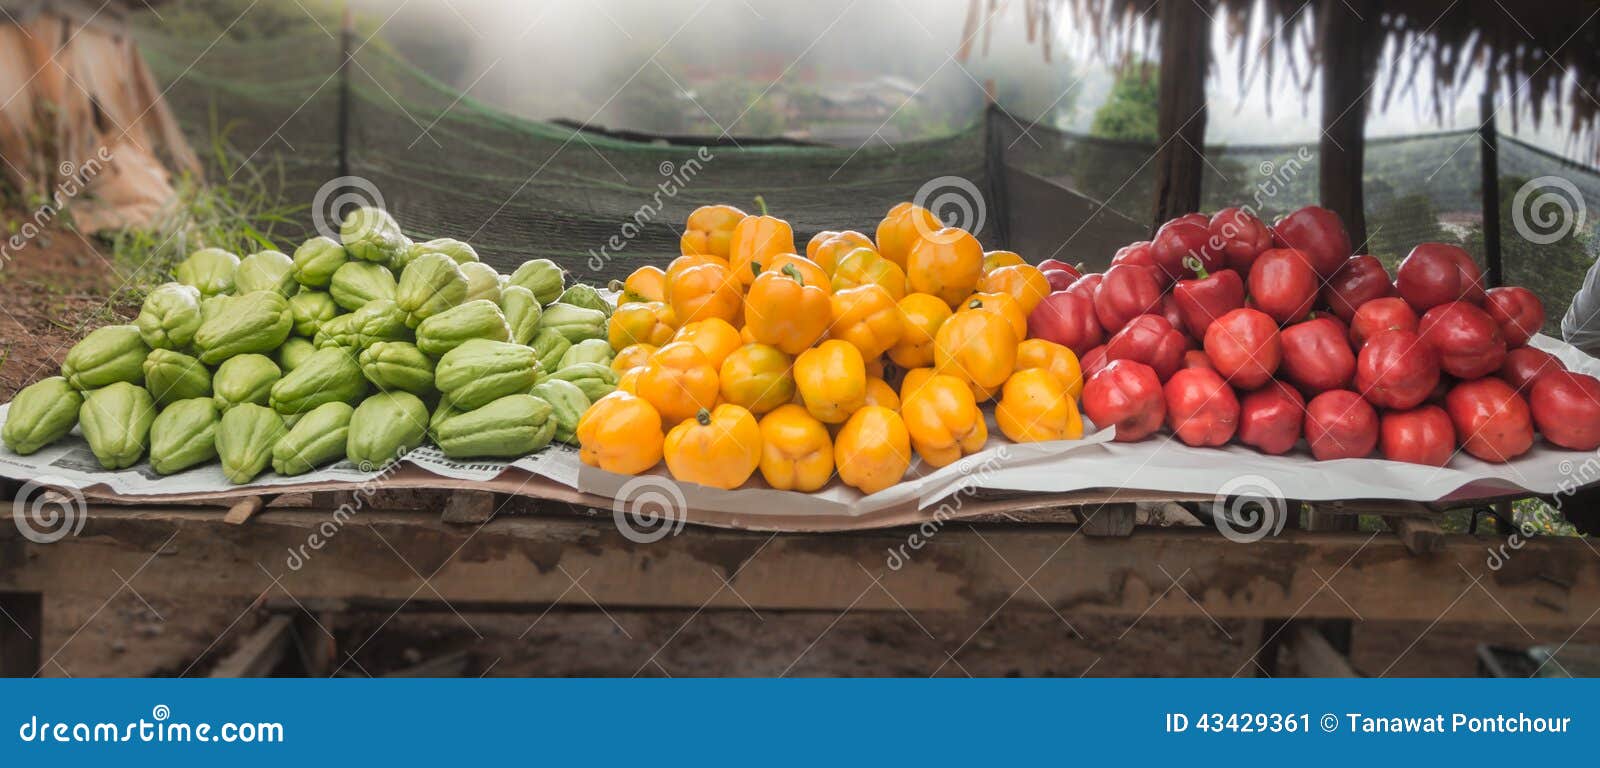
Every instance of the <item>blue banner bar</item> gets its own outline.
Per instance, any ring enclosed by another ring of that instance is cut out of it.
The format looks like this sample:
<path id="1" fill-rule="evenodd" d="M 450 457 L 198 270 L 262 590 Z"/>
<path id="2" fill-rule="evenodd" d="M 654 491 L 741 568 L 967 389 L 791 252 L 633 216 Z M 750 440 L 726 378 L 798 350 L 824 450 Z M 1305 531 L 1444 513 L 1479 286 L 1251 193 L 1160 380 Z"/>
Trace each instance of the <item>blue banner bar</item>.
<path id="1" fill-rule="evenodd" d="M 1238 759 L 1249 754 L 1273 754 L 1302 765 L 1343 764 L 1415 754 L 1436 760 L 1458 756 L 1479 765 L 1498 757 L 1551 759 L 1588 753 L 1596 743 L 1592 715 L 1600 685 L 1582 680 L 342 680 L 41 680 L 0 682 L 0 766 L 106 764 L 106 760 L 154 758 L 170 764 L 281 765 L 283 760 L 377 759 L 402 764 L 505 754 L 530 762 L 828 764 L 899 763 L 1002 765 L 1020 761 L 1066 763 L 1085 758 Z"/>

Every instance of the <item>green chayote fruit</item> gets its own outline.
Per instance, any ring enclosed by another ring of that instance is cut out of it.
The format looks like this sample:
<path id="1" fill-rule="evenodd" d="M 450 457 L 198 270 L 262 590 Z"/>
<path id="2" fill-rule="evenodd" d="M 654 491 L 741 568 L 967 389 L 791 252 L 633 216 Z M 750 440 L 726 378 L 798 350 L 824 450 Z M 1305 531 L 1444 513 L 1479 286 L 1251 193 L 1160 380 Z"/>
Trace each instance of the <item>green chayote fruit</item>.
<path id="1" fill-rule="evenodd" d="M 528 455 L 548 445 L 558 427 L 551 405 L 538 397 L 527 394 L 511 394 L 497 399 L 481 407 L 452 416 L 441 424 L 436 435 L 436 441 L 444 454 L 453 458 L 508 458 Z"/>
<path id="2" fill-rule="evenodd" d="M 34 383 L 20 390 L 10 404 L 0 439 L 14 452 L 23 455 L 31 454 L 65 436 L 77 425 L 83 396 L 62 377 L 56 375 Z"/>
<path id="3" fill-rule="evenodd" d="M 108 470 L 124 469 L 137 463 L 146 450 L 150 427 L 156 415 L 155 401 L 144 388 L 124 381 L 120 381 L 86 393 L 79 414 L 80 425 L 91 450 L 104 468 Z"/>
<path id="4" fill-rule="evenodd" d="M 537 382 L 540 371 L 535 353 L 531 348 L 502 341 L 471 339 L 442 356 L 435 370 L 434 384 L 440 392 L 457 407 L 467 411 L 476 408 L 505 395 L 527 391 Z"/>
<path id="5" fill-rule="evenodd" d="M 416 328 L 416 345 L 425 353 L 438 358 L 468 339 L 484 339 L 498 341 L 508 341 L 510 337 L 509 327 L 498 306 L 486 300 L 477 300 L 459 305 L 422 321 Z"/>
<path id="6" fill-rule="evenodd" d="M 253 353 L 235 356 L 223 362 L 218 368 L 212 379 L 213 398 L 218 410 L 224 412 L 238 405 L 245 404 L 267 405 L 272 388 L 281 378 L 282 372 L 278 365 L 269 358 L 260 354 Z"/>
<path id="7" fill-rule="evenodd" d="M 168 475 L 211 461 L 217 456 L 215 444 L 216 430 L 221 414 L 213 400 L 207 396 L 175 401 L 161 411 L 155 418 L 150 427 L 150 466 L 157 474 Z"/>
<path id="8" fill-rule="evenodd" d="M 299 287 L 293 276 L 294 263 L 287 255 L 275 250 L 266 250 L 249 255 L 241 260 L 235 271 L 235 293 L 241 295 L 260 290 L 272 290 L 288 298 Z"/>
<path id="9" fill-rule="evenodd" d="M 81 390 L 96 389 L 116 382 L 143 383 L 143 363 L 150 349 L 145 343 L 138 327 L 131 325 L 108 325 L 95 329 L 68 351 L 61 366 L 61 373 L 72 386 Z"/>
<path id="10" fill-rule="evenodd" d="M 177 282 L 161 284 L 148 294 L 135 321 L 143 340 L 149 347 L 157 349 L 182 349 L 190 344 L 202 321 L 200 305 L 201 294 L 197 288 Z"/>
<path id="11" fill-rule="evenodd" d="M 575 439 L 575 435 L 578 422 L 591 403 L 582 390 L 572 382 L 551 378 L 540 382 L 530 389 L 530 394 L 540 398 L 550 404 L 553 410 L 552 419 L 556 424 L 554 439 L 566 443 L 572 443 Z"/>
<path id="12" fill-rule="evenodd" d="M 360 348 L 360 339 L 356 323 L 357 317 L 352 313 L 337 316 L 323 323 L 314 338 L 313 344 L 316 349 L 338 348 L 347 350 L 354 355 Z"/>
<path id="13" fill-rule="evenodd" d="M 361 370 L 368 380 L 383 391 L 405 390 L 422 398 L 434 394 L 434 362 L 413 344 L 407 342 L 395 341 L 376 343 L 364 349 L 358 359 Z"/>
<path id="14" fill-rule="evenodd" d="M 608 319 L 604 312 L 568 304 L 555 303 L 546 306 L 543 310 L 540 322 L 540 329 L 555 329 L 571 342 L 575 344 L 586 339 L 606 339 Z"/>
<path id="15" fill-rule="evenodd" d="M 312 288 L 327 288 L 335 271 L 348 261 L 348 254 L 339 242 L 324 236 L 317 236 L 306 241 L 296 249 L 293 258 L 295 280 L 304 286 Z"/>
<path id="16" fill-rule="evenodd" d="M 231 483 L 244 484 L 254 480 L 271 462 L 275 446 L 288 430 L 282 418 L 278 413 L 267 407 L 253 404 L 244 404 L 230 409 L 223 414 L 216 428 L 215 447 L 225 476 Z"/>
<path id="17" fill-rule="evenodd" d="M 207 364 L 214 365 L 238 354 L 271 352 L 285 341 L 293 327 L 293 319 L 285 297 L 273 291 L 256 291 L 229 299 L 221 310 L 204 321 L 195 336 L 195 344 L 200 350 L 199 359 Z"/>
<path id="18" fill-rule="evenodd" d="M 442 398 L 431 415 L 428 426 L 428 434 L 436 439 L 441 425 L 450 418 L 463 412 L 450 403 L 447 398 Z"/>
<path id="19" fill-rule="evenodd" d="M 360 309 L 352 313 L 352 327 L 358 346 L 362 348 L 381 341 L 410 341 L 414 339 L 414 333 L 406 324 L 406 316 L 394 300 L 382 299 L 369 302 Z"/>
<path id="20" fill-rule="evenodd" d="M 547 380 L 564 380 L 574 384 L 593 402 L 615 390 L 619 379 L 618 374 L 606 365 L 585 362 L 566 367 L 549 374 Z"/>
<path id="21" fill-rule="evenodd" d="M 425 253 L 440 253 L 448 256 L 458 264 L 474 263 L 480 261 L 478 254 L 472 246 L 467 243 L 450 238 L 438 238 L 416 243 L 413 248 L 414 254 L 419 256 Z"/>
<path id="22" fill-rule="evenodd" d="M 329 290 L 335 301 L 343 308 L 349 311 L 357 310 L 369 301 L 380 299 L 395 299 L 397 285 L 394 275 L 382 265 L 370 262 L 352 261 L 340 266 L 331 279 Z"/>
<path id="23" fill-rule="evenodd" d="M 306 338 L 288 338 L 275 353 L 275 361 L 283 373 L 288 373 L 301 365 L 316 349 L 315 345 Z"/>
<path id="24" fill-rule="evenodd" d="M 212 392 L 212 372 L 195 357 L 168 349 L 155 349 L 150 352 L 144 362 L 144 375 L 145 387 L 158 405 L 166 406 L 176 401 L 210 396 Z"/>
<path id="25" fill-rule="evenodd" d="M 381 468 L 422 444 L 426 436 L 429 414 L 421 399 L 407 392 L 384 392 L 367 398 L 357 406 L 351 418 L 346 446 L 346 457 L 366 470 Z"/>
<path id="26" fill-rule="evenodd" d="M 343 401 L 324 404 L 300 416 L 298 420 L 277 443 L 273 450 L 272 467 L 277 474 L 287 476 L 303 474 L 323 465 L 333 462 L 345 456 L 349 427 L 354 408 Z"/>
<path id="27" fill-rule="evenodd" d="M 558 304 L 569 304 L 599 311 L 608 317 L 613 313 L 614 306 L 599 294 L 598 290 L 591 286 L 579 283 L 567 288 L 557 300 Z"/>
<path id="28" fill-rule="evenodd" d="M 387 211 L 372 207 L 360 207 L 350 211 L 341 222 L 340 238 L 345 249 L 351 257 L 369 262 L 385 265 L 402 255 L 402 251 L 410 245 L 397 223 Z"/>
<path id="29" fill-rule="evenodd" d="M 534 350 L 537 357 L 542 371 L 552 371 L 557 369 L 561 358 L 571 346 L 571 342 L 557 330 L 551 329 L 545 329 L 537 332 L 528 345 Z"/>
<path id="30" fill-rule="evenodd" d="M 202 298 L 200 303 L 201 317 L 202 324 L 207 320 L 221 313 L 222 311 L 234 297 L 232 295 L 222 294 Z"/>
<path id="31" fill-rule="evenodd" d="M 394 300 L 405 314 L 406 324 L 413 329 L 423 320 L 460 304 L 465 300 L 467 292 L 467 279 L 454 260 L 442 253 L 424 253 L 407 265 L 401 274 Z"/>
<path id="32" fill-rule="evenodd" d="M 340 308 L 329 293 L 322 291 L 306 290 L 289 297 L 288 303 L 293 322 L 293 334 L 310 340 L 315 337 L 322 324 L 340 314 Z"/>
<path id="33" fill-rule="evenodd" d="M 175 267 L 174 274 L 177 282 L 197 288 L 204 297 L 213 296 L 233 292 L 235 285 L 235 271 L 240 261 L 238 256 L 219 248 L 203 248 L 191 254 Z"/>
<path id="34" fill-rule="evenodd" d="M 339 348 L 319 349 L 299 366 L 279 380 L 271 389 L 269 401 L 272 407 L 280 413 L 287 415 L 305 413 L 327 402 L 355 402 L 368 391 L 368 383 L 361 370 L 352 351 Z"/>
<path id="35" fill-rule="evenodd" d="M 502 296 L 501 276 L 490 265 L 473 261 L 460 264 L 459 268 L 467 282 L 467 290 L 462 302 L 483 299 L 499 304 Z"/>
<path id="36" fill-rule="evenodd" d="M 532 292 L 542 305 L 555 302 L 563 291 L 565 274 L 561 268 L 549 259 L 538 259 L 525 262 L 514 271 L 509 279 L 509 284 L 522 286 Z"/>
<path id="37" fill-rule="evenodd" d="M 614 352 L 611 348 L 609 342 L 603 339 L 588 339 L 572 345 L 562 356 L 555 368 L 559 370 L 580 363 L 588 362 L 603 364 L 609 366 L 614 356 Z"/>
<path id="38" fill-rule="evenodd" d="M 529 344 L 538 332 L 538 327 L 542 314 L 542 306 L 532 292 L 520 286 L 507 284 L 502 288 L 499 304 L 507 321 L 510 331 L 510 341 L 521 344 Z"/>

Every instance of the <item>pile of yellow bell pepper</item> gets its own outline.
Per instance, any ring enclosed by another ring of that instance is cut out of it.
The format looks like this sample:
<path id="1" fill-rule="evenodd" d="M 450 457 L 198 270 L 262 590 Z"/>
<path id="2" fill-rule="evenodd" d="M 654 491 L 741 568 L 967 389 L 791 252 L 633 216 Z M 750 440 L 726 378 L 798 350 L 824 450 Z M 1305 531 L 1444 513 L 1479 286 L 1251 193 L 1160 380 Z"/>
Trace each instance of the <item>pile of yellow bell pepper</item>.
<path id="1" fill-rule="evenodd" d="M 1014 442 L 1081 438 L 1083 432 L 1077 401 L 1083 385 L 1079 362 L 1070 348 L 1027 336 L 1027 315 L 1050 292 L 1047 279 L 1013 252 L 984 251 L 974 235 L 943 226 L 929 210 L 908 202 L 893 206 L 871 237 L 855 231 L 819 231 L 799 254 L 790 223 L 765 212 L 754 216 L 729 205 L 702 206 L 691 214 L 679 244 L 682 254 L 666 268 L 640 267 L 625 280 L 608 331 L 620 387 L 588 408 L 576 430 L 584 463 L 627 475 L 647 472 L 663 460 L 675 479 L 729 490 L 745 484 L 758 471 L 771 488 L 808 492 L 823 488 L 834 477 L 868 494 L 899 483 L 916 455 L 931 467 L 945 466 L 981 449 L 989 437 L 982 405 L 994 401 L 996 425 Z"/>

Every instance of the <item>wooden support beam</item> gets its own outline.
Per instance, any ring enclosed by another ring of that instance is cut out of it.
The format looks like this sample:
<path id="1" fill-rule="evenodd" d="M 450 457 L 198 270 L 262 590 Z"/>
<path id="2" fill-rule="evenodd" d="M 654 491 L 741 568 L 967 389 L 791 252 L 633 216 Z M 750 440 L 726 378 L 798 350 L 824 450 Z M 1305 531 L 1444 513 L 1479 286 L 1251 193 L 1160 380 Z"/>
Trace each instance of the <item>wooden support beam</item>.
<path id="1" fill-rule="evenodd" d="M 283 659 L 293 637 L 294 619 L 288 614 L 278 614 L 271 617 L 242 641 L 235 651 L 220 661 L 212 670 L 209 676 L 215 678 L 243 678 L 266 677 Z"/>
<path id="2" fill-rule="evenodd" d="M 1320 0 L 1318 8 L 1319 54 L 1321 58 L 1322 128 L 1319 163 L 1319 186 L 1321 204 L 1341 216 L 1356 252 L 1365 252 L 1368 237 L 1364 212 L 1363 179 L 1365 136 L 1369 96 L 1383 42 L 1378 25 L 1378 9 L 1374 0 Z"/>
<path id="3" fill-rule="evenodd" d="M 1411 517 L 1384 516 L 1384 520 L 1401 540 L 1412 554 L 1421 556 L 1434 554 L 1444 549 L 1446 543 L 1445 534 L 1432 519 Z"/>
<path id="4" fill-rule="evenodd" d="M 946 526 L 910 548 L 907 528 L 850 534 L 782 535 L 693 527 L 646 546 L 626 539 L 609 520 L 532 515 L 499 516 L 479 528 L 448 525 L 435 513 L 370 510 L 349 518 L 311 555 L 289 568 L 285 559 L 330 520 L 328 510 L 276 510 L 245 527 L 226 525 L 211 509 L 88 505 L 83 534 L 53 544 L 37 545 L 0 526 L 0 543 L 16 556 L 0 563 L 0 589 L 102 600 L 121 586 L 113 572 L 140 572 L 138 589 L 150 601 L 169 596 L 254 600 L 274 584 L 267 572 L 240 564 L 260 563 L 307 606 L 415 599 L 419 573 L 428 574 L 428 593 L 459 607 L 537 612 L 547 607 L 666 608 L 761 610 L 949 611 L 987 615 L 1023 586 L 1018 574 L 1029 574 L 1030 600 L 1042 599 L 1059 611 L 1084 615 L 1334 619 L 1438 621 L 1440 606 L 1451 606 L 1448 621 L 1576 627 L 1600 605 L 1600 562 L 1582 541 L 1542 536 L 1526 543 L 1496 569 L 1486 565 L 1483 541 L 1454 535 L 1434 557 L 1413 557 L 1396 536 L 1289 531 L 1248 544 L 1231 542 L 1209 528 L 1146 528 L 1129 537 L 1095 537 L 1067 525 Z M 151 550 L 176 532 L 183 545 L 152 561 Z M 1169 587 L 1178 573 L 1193 600 Z"/>
<path id="5" fill-rule="evenodd" d="M 231 505 L 224 517 L 224 521 L 232 525 L 242 525 L 247 522 L 263 509 L 267 499 L 260 495 L 247 497 Z"/>
<path id="6" fill-rule="evenodd" d="M 1203 156 L 1207 120 L 1205 80 L 1210 65 L 1211 17 L 1201 2 L 1163 2 L 1159 18 L 1161 52 L 1159 65 L 1158 148 L 1155 163 L 1156 181 L 1152 229 L 1177 216 L 1200 208 L 1205 160 Z"/>
<path id="7" fill-rule="evenodd" d="M 1123 537 L 1131 535 L 1136 523 L 1137 504 L 1106 504 L 1092 507 L 1086 506 L 1081 511 L 1080 530 L 1086 535 L 1100 537 Z"/>
<path id="8" fill-rule="evenodd" d="M 1286 647 L 1293 657 L 1302 676 L 1311 677 L 1358 677 L 1345 654 L 1336 649 L 1326 636 L 1312 623 L 1292 621 L 1287 630 Z"/>
<path id="9" fill-rule="evenodd" d="M 447 523 L 467 525 L 480 525 L 492 519 L 500 501 L 494 493 L 486 491 L 468 490 L 456 490 L 450 494 L 442 513 L 442 520 Z"/>

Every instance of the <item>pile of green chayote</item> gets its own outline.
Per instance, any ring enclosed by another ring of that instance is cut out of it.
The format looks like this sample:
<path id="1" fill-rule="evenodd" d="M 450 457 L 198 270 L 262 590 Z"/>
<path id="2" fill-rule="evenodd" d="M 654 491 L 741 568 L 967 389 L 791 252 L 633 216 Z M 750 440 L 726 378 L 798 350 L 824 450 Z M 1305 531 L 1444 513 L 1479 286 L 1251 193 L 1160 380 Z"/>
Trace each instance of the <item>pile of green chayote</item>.
<path id="1" fill-rule="evenodd" d="M 343 219 L 339 241 L 322 236 L 304 242 L 291 257 L 275 250 L 239 257 L 214 247 L 195 251 L 174 269 L 176 280 L 151 290 L 133 324 L 98 327 L 68 352 L 59 375 L 34 383 L 15 396 L 0 436 L 11 450 L 27 455 L 66 435 L 77 424 L 101 465 L 112 470 L 133 466 L 147 454 L 153 471 L 169 475 L 219 458 L 230 482 L 248 483 L 269 466 L 280 475 L 298 475 L 342 458 L 375 469 L 431 439 L 445 455 L 458 458 L 516 457 L 537 451 L 554 439 L 571 442 L 582 411 L 617 384 L 606 336 L 610 305 L 591 286 L 565 284 L 564 272 L 549 259 L 528 260 L 507 277 L 480 261 L 472 246 L 450 238 L 413 243 L 381 208 L 359 208 Z"/>

